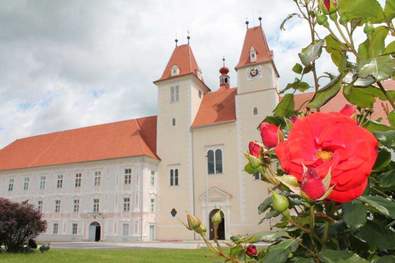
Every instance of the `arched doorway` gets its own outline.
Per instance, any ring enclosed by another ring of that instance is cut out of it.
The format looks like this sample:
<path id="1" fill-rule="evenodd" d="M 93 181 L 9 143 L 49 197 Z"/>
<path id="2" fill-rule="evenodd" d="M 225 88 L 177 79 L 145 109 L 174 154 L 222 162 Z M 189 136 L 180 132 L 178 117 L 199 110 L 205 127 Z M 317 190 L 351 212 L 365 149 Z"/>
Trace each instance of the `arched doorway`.
<path id="1" fill-rule="evenodd" d="M 217 236 L 217 240 L 225 240 L 225 221 L 224 214 L 221 210 L 221 214 L 222 220 L 220 224 L 218 225 Z M 214 237 L 215 233 L 214 228 L 212 221 L 212 218 L 215 214 L 216 212 L 220 210 L 220 209 L 215 209 L 210 212 L 209 217 L 210 235 L 209 233 L 210 240 L 213 240 L 215 236 Z"/>
<path id="2" fill-rule="evenodd" d="M 89 240 L 92 241 L 96 241 L 96 242 L 100 241 L 101 237 L 101 227 L 99 223 L 97 222 L 92 222 L 89 227 Z"/>

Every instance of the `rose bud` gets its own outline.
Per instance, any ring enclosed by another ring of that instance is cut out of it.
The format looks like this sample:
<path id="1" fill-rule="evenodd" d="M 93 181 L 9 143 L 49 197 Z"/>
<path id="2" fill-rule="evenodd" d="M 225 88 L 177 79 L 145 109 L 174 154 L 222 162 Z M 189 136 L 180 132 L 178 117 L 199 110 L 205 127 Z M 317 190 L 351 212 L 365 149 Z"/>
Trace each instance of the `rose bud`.
<path id="1" fill-rule="evenodd" d="M 330 11 L 331 3 L 331 1 L 329 0 L 324 0 L 324 5 L 327 11 Z"/>
<path id="2" fill-rule="evenodd" d="M 273 124 L 265 122 L 262 122 L 260 126 L 260 131 L 263 144 L 269 149 L 274 147 L 277 146 L 277 145 L 279 141 L 279 127 Z"/>
<path id="3" fill-rule="evenodd" d="M 347 104 L 340 110 L 340 113 L 349 117 L 353 117 L 354 114 L 355 116 L 356 111 L 355 107 L 353 105 Z"/>
<path id="4" fill-rule="evenodd" d="M 246 249 L 246 254 L 250 257 L 256 257 L 258 253 L 257 254 L 257 250 L 256 246 L 252 245 L 249 245 Z"/>
<path id="5" fill-rule="evenodd" d="M 278 192 L 273 192 L 272 197 L 272 205 L 273 209 L 274 209 L 280 213 L 281 213 L 288 209 L 289 205 L 289 201 L 288 201 L 287 197 L 284 196 L 277 193 Z"/>
<path id="6" fill-rule="evenodd" d="M 259 158 L 261 157 L 262 149 L 262 147 L 260 145 L 253 141 L 252 140 L 249 144 L 249 151 L 250 155 L 255 156 L 253 157 Z"/>
<path id="7" fill-rule="evenodd" d="M 197 231 L 200 227 L 202 224 L 199 218 L 196 217 L 192 215 L 188 214 L 187 216 L 188 228 L 190 230 Z"/>
<path id="8" fill-rule="evenodd" d="M 221 210 L 219 210 L 212 216 L 211 220 L 213 224 L 213 225 L 217 225 L 218 226 L 222 221 L 222 219 Z"/>
<path id="9" fill-rule="evenodd" d="M 202 224 L 196 229 L 196 232 L 199 234 L 205 234 L 207 231 L 206 227 Z"/>
<path id="10" fill-rule="evenodd" d="M 325 187 L 322 180 L 317 174 L 315 170 L 313 169 L 308 168 L 306 172 L 305 171 L 301 185 L 302 192 L 303 191 L 310 199 L 315 200 L 317 200 L 321 198 L 326 192 Z"/>

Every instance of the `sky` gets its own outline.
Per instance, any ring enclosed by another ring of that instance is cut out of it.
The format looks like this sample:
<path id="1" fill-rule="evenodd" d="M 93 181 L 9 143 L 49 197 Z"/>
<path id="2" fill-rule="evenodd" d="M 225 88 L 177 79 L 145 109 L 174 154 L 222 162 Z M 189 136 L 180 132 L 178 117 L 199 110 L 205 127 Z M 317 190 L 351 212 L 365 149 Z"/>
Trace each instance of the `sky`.
<path id="1" fill-rule="evenodd" d="M 179 38 L 179 44 L 186 43 L 187 32 L 190 32 L 192 49 L 208 86 L 214 90 L 218 87 L 218 70 L 222 64 L 222 57 L 226 57 L 226 62 L 231 71 L 231 82 L 236 83 L 236 74 L 233 69 L 239 58 L 246 29 L 245 21 L 249 20 L 251 26 L 258 25 L 258 17 L 262 16 L 262 25 L 265 32 L 281 77 L 280 82 L 282 87 L 296 76 L 290 71 L 294 63 L 298 61 L 298 51 L 309 43 L 307 29 L 299 20 L 290 21 L 286 31 L 279 31 L 280 24 L 288 14 L 296 11 L 292 0 L 201 0 L 197 1 L 153 0 L 141 1 L 127 0 L 1 0 L 0 8 L 0 148 L 19 138 L 56 131 L 156 114 L 157 91 L 153 81 L 159 78 L 166 65 L 175 45 L 174 39 Z"/>

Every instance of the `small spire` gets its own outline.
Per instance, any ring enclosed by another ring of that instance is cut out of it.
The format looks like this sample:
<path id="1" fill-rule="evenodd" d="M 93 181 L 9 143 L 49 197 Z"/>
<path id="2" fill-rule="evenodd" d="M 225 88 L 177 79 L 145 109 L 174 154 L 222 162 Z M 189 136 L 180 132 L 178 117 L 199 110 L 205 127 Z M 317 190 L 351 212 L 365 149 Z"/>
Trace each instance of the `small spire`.
<path id="1" fill-rule="evenodd" d="M 188 29 L 187 34 L 187 42 L 189 46 L 190 43 L 190 33 Z"/>
<path id="2" fill-rule="evenodd" d="M 262 26 L 262 17 L 260 17 L 258 18 L 260 26 Z"/>
<path id="3" fill-rule="evenodd" d="M 178 45 L 178 39 L 176 37 L 175 42 L 176 48 Z"/>
<path id="4" fill-rule="evenodd" d="M 245 23 L 246 25 L 247 30 L 249 26 L 249 21 L 247 19 Z"/>

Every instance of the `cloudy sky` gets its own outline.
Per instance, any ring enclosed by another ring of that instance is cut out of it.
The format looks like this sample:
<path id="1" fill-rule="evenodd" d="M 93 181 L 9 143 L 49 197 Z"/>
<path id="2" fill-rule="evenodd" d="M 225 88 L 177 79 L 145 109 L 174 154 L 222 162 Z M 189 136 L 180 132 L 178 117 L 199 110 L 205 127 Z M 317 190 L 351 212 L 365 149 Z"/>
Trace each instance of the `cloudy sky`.
<path id="1" fill-rule="evenodd" d="M 297 60 L 297 51 L 307 44 L 305 28 L 295 21 L 289 24 L 287 32 L 280 31 L 279 26 L 286 15 L 294 11 L 293 0 L 227 0 L 215 1 L 209 0 L 191 1 L 143 0 L 1 0 L 0 8 L 0 148 L 18 138 L 55 131 L 155 114 L 156 110 L 156 88 L 152 82 L 159 78 L 174 47 L 174 38 L 178 38 L 181 44 L 185 42 L 187 31 L 191 33 L 191 45 L 207 84 L 213 89 L 217 88 L 218 71 L 224 55 L 230 68 L 235 66 L 239 57 L 245 32 L 245 19 L 249 20 L 251 25 L 257 25 L 259 16 L 263 17 L 263 27 L 275 56 L 275 61 L 280 72 L 282 86 L 293 78 L 290 68 Z M 231 71 L 231 78 L 235 84 L 235 72 Z"/>

